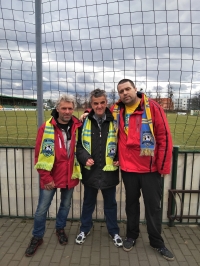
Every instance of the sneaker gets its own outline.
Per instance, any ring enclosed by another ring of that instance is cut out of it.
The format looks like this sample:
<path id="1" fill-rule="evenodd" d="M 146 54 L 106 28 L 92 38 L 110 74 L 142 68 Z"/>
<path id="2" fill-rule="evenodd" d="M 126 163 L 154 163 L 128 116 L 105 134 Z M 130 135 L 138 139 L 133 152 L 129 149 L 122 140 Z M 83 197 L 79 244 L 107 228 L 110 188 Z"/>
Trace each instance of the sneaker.
<path id="1" fill-rule="evenodd" d="M 29 257 L 34 255 L 38 247 L 43 243 L 43 239 L 42 238 L 32 237 L 28 247 L 25 252 L 25 256 Z"/>
<path id="2" fill-rule="evenodd" d="M 113 235 L 115 236 L 109 235 L 113 240 L 115 246 L 118 247 L 122 247 L 122 244 L 123 242 L 121 238 L 118 234 Z"/>
<path id="3" fill-rule="evenodd" d="M 158 251 L 165 259 L 170 261 L 174 260 L 174 257 L 172 253 L 165 247 L 160 248 L 156 248 L 151 246 L 154 250 Z"/>
<path id="4" fill-rule="evenodd" d="M 80 232 L 79 235 L 78 234 L 75 240 L 76 243 L 81 245 L 82 244 L 85 242 L 86 238 L 90 233 L 91 232 L 83 233 L 85 232 Z"/>
<path id="5" fill-rule="evenodd" d="M 59 243 L 62 245 L 66 245 L 68 242 L 68 238 L 66 234 L 65 233 L 64 229 L 56 229 L 56 234 L 58 238 Z"/>
<path id="6" fill-rule="evenodd" d="M 133 246 L 135 245 L 136 241 L 135 239 L 129 238 L 126 237 L 123 242 L 123 250 L 128 251 L 132 250 Z"/>

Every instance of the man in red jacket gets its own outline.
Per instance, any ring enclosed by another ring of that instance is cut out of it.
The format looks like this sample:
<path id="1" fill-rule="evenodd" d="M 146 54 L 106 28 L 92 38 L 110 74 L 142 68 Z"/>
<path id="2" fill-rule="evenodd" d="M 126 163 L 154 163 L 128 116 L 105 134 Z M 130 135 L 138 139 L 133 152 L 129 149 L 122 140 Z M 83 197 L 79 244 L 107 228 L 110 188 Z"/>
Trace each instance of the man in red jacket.
<path id="1" fill-rule="evenodd" d="M 56 219 L 56 234 L 61 245 L 66 245 L 68 241 L 67 235 L 65 233 L 64 229 L 69 211 L 70 210 L 71 200 L 74 188 L 79 183 L 80 171 L 80 167 L 77 162 L 75 155 L 76 135 L 78 132 L 77 128 L 81 126 L 81 122 L 77 118 L 72 115 L 75 107 L 75 100 L 73 96 L 67 95 L 63 95 L 57 100 L 56 107 L 52 112 L 52 117 L 39 128 L 36 141 L 35 152 L 35 167 L 40 175 L 40 192 L 38 204 L 34 220 L 33 236 L 25 252 L 26 257 L 32 256 L 43 242 L 43 238 L 45 231 L 46 216 L 54 195 L 57 189 L 60 188 L 61 196 L 61 200 Z"/>
<path id="2" fill-rule="evenodd" d="M 128 252 L 133 248 L 139 235 L 140 206 L 139 199 L 142 191 L 145 207 L 145 214 L 147 222 L 147 230 L 151 247 L 158 251 L 166 260 L 173 260 L 174 256 L 165 246 L 161 233 L 161 212 L 162 182 L 162 176 L 170 173 L 172 154 L 172 140 L 167 120 L 164 112 L 160 105 L 154 101 L 147 98 L 145 94 L 137 92 L 137 89 L 132 81 L 128 79 L 123 79 L 118 84 L 117 88 L 120 99 L 111 110 L 113 114 L 116 127 L 118 130 L 118 148 L 119 162 L 123 181 L 126 193 L 126 204 L 127 226 L 126 237 L 123 243 L 123 249 Z"/>

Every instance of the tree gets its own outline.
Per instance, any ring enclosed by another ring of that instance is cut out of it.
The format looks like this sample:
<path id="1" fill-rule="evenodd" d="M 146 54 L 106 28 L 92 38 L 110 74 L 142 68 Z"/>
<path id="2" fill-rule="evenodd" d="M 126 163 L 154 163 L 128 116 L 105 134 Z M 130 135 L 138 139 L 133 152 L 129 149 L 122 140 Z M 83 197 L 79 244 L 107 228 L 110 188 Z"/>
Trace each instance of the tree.
<path id="1" fill-rule="evenodd" d="M 83 96 L 83 105 L 82 103 L 83 108 L 87 109 L 85 108 L 91 108 L 90 102 L 89 101 L 89 97 L 90 97 L 89 93 L 87 93 L 85 92 Z"/>
<path id="2" fill-rule="evenodd" d="M 169 99 L 168 106 L 168 110 L 170 110 L 174 109 L 173 100 L 173 87 L 169 85 L 168 86 L 168 97 L 167 98 Z"/>
<path id="3" fill-rule="evenodd" d="M 200 92 L 198 93 L 196 94 L 198 95 L 196 95 L 190 99 L 189 104 L 189 109 L 192 110 L 200 110 Z"/>
<path id="4" fill-rule="evenodd" d="M 53 99 L 49 99 L 45 102 L 47 102 L 47 106 L 51 108 L 54 108 L 55 104 L 55 101 L 51 100 Z"/>
<path id="5" fill-rule="evenodd" d="M 83 96 L 77 93 L 75 95 L 77 107 L 78 109 L 81 108 L 82 108 L 83 98 Z"/>
<path id="6" fill-rule="evenodd" d="M 117 94 L 114 88 L 109 94 L 109 96 L 108 96 L 111 101 L 111 104 L 114 104 L 116 101 L 116 94 Z"/>
<path id="7" fill-rule="evenodd" d="M 147 90 L 146 93 L 146 95 L 150 98 L 152 98 L 152 94 L 151 90 Z"/>

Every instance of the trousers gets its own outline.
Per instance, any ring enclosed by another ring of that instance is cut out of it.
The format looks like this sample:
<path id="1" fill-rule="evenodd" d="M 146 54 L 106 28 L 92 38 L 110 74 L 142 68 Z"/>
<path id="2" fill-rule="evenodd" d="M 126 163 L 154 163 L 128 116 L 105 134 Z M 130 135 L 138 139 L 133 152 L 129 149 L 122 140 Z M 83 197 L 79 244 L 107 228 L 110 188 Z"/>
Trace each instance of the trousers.
<path id="1" fill-rule="evenodd" d="M 114 234 L 119 234 L 119 228 L 117 222 L 117 213 L 116 192 L 116 186 L 106 189 L 102 189 L 101 192 L 103 196 L 104 202 L 104 212 L 106 219 L 106 227 L 107 225 L 108 233 L 112 236 L 116 235 Z M 95 208 L 98 189 L 94 188 L 84 185 L 84 198 L 82 210 L 80 231 L 85 232 L 85 233 L 89 232 L 92 226 L 92 214 Z"/>
<path id="2" fill-rule="evenodd" d="M 34 227 L 32 232 L 33 236 L 40 238 L 43 238 L 45 231 L 46 220 L 47 212 L 48 211 L 55 193 L 57 189 L 55 188 L 51 190 L 40 189 L 39 199 L 37 208 L 35 213 L 34 222 Z M 61 188 L 60 191 L 61 195 L 60 204 L 56 218 L 56 229 L 60 229 L 65 227 L 66 226 L 66 222 L 71 205 L 71 200 L 74 188 L 70 189 L 66 188 Z"/>
<path id="3" fill-rule="evenodd" d="M 157 172 L 147 173 L 138 173 L 128 172 L 122 171 L 122 177 L 125 188 L 126 196 L 126 207 L 125 207 L 127 218 L 127 226 L 126 235 L 128 238 L 137 239 L 139 235 L 140 206 L 139 198 L 140 198 L 142 192 L 145 208 L 145 215 L 147 223 L 147 229 L 149 237 L 150 245 L 154 247 L 159 248 L 164 246 L 164 241 L 161 235 L 161 208 L 162 186 L 162 179 L 161 175 Z"/>

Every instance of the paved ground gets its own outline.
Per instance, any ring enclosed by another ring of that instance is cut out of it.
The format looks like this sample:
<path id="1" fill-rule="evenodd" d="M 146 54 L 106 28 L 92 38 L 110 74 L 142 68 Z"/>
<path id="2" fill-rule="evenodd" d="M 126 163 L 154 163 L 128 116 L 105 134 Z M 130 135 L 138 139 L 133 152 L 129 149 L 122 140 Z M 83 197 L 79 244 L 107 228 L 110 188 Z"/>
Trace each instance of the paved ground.
<path id="1" fill-rule="evenodd" d="M 69 265 L 72 266 L 111 266 L 109 265 L 118 266 L 146 266 L 150 265 L 154 266 L 159 265 L 179 265 L 184 266 L 189 265 L 193 266 L 197 265 L 200 266 L 200 226 L 179 226 L 173 227 L 163 226 L 163 235 L 166 245 L 174 254 L 176 258 L 171 262 L 166 261 L 161 255 L 157 254 L 157 252 L 150 248 L 146 231 L 146 226 L 141 224 L 140 228 L 141 232 L 140 236 L 137 241 L 136 246 L 130 252 L 126 252 L 121 248 L 116 248 L 113 244 L 111 239 L 108 235 L 105 223 L 99 222 L 95 222 L 90 235 L 82 246 L 75 244 L 75 237 L 79 231 L 79 222 L 68 222 L 66 232 L 69 236 L 69 242 L 67 246 L 62 246 L 58 243 L 54 227 L 55 221 L 47 221 L 47 228 L 43 243 L 39 248 L 36 254 L 30 258 L 24 257 L 24 252 L 30 240 L 33 223 L 33 220 L 24 220 L 19 218 L 15 219 L 4 218 L 0 218 L 0 266 L 27 266 L 65 266 Z M 121 237 L 125 237 L 125 224 L 120 222 Z"/>

